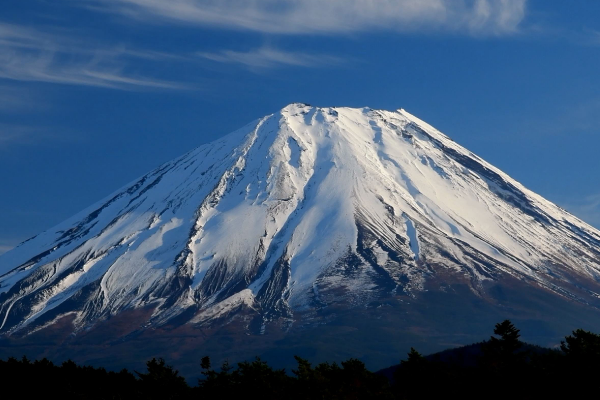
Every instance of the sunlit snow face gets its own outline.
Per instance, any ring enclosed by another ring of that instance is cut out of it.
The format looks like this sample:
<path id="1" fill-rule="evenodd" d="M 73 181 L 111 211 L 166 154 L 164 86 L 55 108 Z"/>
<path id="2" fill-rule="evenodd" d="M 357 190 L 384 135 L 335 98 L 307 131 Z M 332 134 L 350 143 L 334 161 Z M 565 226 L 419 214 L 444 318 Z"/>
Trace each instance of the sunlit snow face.
<path id="1" fill-rule="evenodd" d="M 192 308 L 191 321 L 206 323 L 236 308 L 249 308 L 273 319 L 339 296 L 356 305 L 382 293 L 402 292 L 415 297 L 426 288 L 429 277 L 441 268 L 473 285 L 510 276 L 576 297 L 567 276 L 577 276 L 594 286 L 599 267 L 600 233 L 527 189 L 424 122 L 402 110 L 396 112 L 343 108 L 317 108 L 295 103 L 213 143 L 206 145 L 162 166 L 58 226 L 30 240 L 0 258 L 0 279 L 2 327 L 5 331 L 29 325 L 87 289 L 94 293 L 76 310 L 78 326 L 123 309 L 156 306 L 152 320 L 160 324 Z"/>

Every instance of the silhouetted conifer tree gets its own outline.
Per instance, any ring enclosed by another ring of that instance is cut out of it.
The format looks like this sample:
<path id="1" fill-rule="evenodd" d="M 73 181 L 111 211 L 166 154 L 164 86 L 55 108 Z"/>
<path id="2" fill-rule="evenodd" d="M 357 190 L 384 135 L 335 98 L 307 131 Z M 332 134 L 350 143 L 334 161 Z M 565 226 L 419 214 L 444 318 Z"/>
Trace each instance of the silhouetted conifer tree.
<path id="1" fill-rule="evenodd" d="M 162 399 L 166 400 L 175 399 L 182 397 L 187 393 L 189 388 L 185 380 L 173 367 L 166 364 L 164 359 L 160 358 L 158 359 L 154 358 L 147 362 L 147 373 L 136 372 L 140 380 L 144 395 L 151 399 Z"/>
<path id="2" fill-rule="evenodd" d="M 567 357 L 579 360 L 585 362 L 589 361 L 600 362 L 600 335 L 580 329 L 577 330 L 573 331 L 572 335 L 566 336 L 564 341 L 561 341 L 561 349 Z"/>

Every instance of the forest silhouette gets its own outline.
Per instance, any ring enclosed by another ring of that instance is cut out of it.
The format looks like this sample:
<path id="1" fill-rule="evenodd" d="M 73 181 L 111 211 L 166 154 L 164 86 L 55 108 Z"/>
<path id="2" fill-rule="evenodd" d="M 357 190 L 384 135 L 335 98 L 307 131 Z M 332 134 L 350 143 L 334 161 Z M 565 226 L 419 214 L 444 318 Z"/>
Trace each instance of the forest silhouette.
<path id="1" fill-rule="evenodd" d="M 377 372 L 370 372 L 359 359 L 351 359 L 339 363 L 322 363 L 314 366 L 307 360 L 295 356 L 297 367 L 289 372 L 283 369 L 275 369 L 259 358 L 238 363 L 234 366 L 226 363 L 214 369 L 208 356 L 198 361 L 202 376 L 193 387 L 175 369 L 160 358 L 148 361 L 144 372 L 123 370 L 118 372 L 87 366 L 81 366 L 69 360 L 59 366 L 46 359 L 31 361 L 26 358 L 0 361 L 0 372 L 4 394 L 11 393 L 27 398 L 58 396 L 64 399 L 230 399 L 242 397 L 269 399 L 419 399 L 447 397 L 469 399 L 508 399 L 568 398 L 595 392 L 597 375 L 600 370 L 600 335 L 580 329 L 574 331 L 561 342 L 560 348 L 552 349 L 526 344 L 520 340 L 520 332 L 510 321 L 506 320 L 495 325 L 494 335 L 485 341 L 425 357 L 413 348 L 400 364 Z"/>

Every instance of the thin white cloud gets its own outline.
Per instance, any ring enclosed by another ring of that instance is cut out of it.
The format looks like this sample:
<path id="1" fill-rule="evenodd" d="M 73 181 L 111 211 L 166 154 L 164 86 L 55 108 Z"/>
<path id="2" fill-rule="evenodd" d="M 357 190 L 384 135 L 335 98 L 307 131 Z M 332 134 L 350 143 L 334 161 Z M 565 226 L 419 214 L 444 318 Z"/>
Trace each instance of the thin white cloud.
<path id="1" fill-rule="evenodd" d="M 600 132 L 600 99 L 594 99 L 594 100 L 582 103 L 573 107 L 565 119 L 565 125 L 570 124 L 569 130 L 578 130 L 582 132 L 592 133 L 596 134 Z"/>
<path id="2" fill-rule="evenodd" d="M 567 210 L 589 224 L 594 226 L 600 230 L 600 193 L 598 194 L 590 195 L 580 199 L 561 204 Z"/>
<path id="3" fill-rule="evenodd" d="M 0 124 L 0 150 L 6 149 L 13 145 L 28 145 L 37 144 L 44 141 L 55 141 L 59 139 L 59 137 L 45 130 L 30 126 L 11 124 Z M 64 138 L 60 138 L 60 140 L 64 140 Z"/>
<path id="4" fill-rule="evenodd" d="M 517 32 L 525 17 L 527 0 L 317 0 L 112 0 L 87 0 L 94 8 L 116 13 L 139 20 L 164 21 L 178 22 L 230 29 L 240 29 L 267 33 L 290 34 L 335 34 L 377 30 L 394 31 L 447 31 L 481 35 L 503 35 Z"/>
<path id="5" fill-rule="evenodd" d="M 13 248 L 14 248 L 14 246 L 2 245 L 0 243 L 0 255 L 1 255 L 7 252 Z"/>
<path id="6" fill-rule="evenodd" d="M 23 127 L 17 127 L 4 124 L 0 124 L 0 148 L 9 143 L 21 141 L 25 138 L 30 135 L 30 130 Z"/>
<path id="7" fill-rule="evenodd" d="M 179 84 L 150 78 L 131 75 L 126 73 L 127 65 L 125 59 L 129 57 L 155 59 L 168 56 L 160 53 L 137 51 L 128 51 L 122 48 L 107 49 L 98 47 L 90 46 L 67 37 L 20 26 L 0 23 L 0 78 L 19 81 L 31 81 L 66 84 L 92 86 L 131 90 L 137 88 L 180 88 Z"/>
<path id="8" fill-rule="evenodd" d="M 528 132 L 542 136 L 555 135 L 570 136 L 574 134 L 596 134 L 600 133 L 600 99 L 596 98 L 588 101 L 572 104 L 566 104 L 559 110 L 550 114 L 546 113 L 524 123 L 524 125 Z"/>
<path id="9" fill-rule="evenodd" d="M 26 89 L 7 86 L 5 85 L 0 85 L 0 112 L 7 111 L 13 112 L 29 108 L 33 106 L 40 107 L 40 105 L 35 96 Z"/>
<path id="10" fill-rule="evenodd" d="M 250 68 L 270 68 L 280 66 L 289 66 L 312 67 L 341 64 L 342 60 L 337 57 L 326 55 L 319 55 L 300 52 L 294 52 L 284 51 L 268 47 L 263 47 L 246 52 L 226 50 L 216 53 L 198 53 L 198 56 L 217 62 L 242 64 Z"/>
<path id="11" fill-rule="evenodd" d="M 11 250 L 19 244 L 19 241 L 17 240 L 6 238 L 0 238 L 0 255 L 5 253 Z"/>
<path id="12" fill-rule="evenodd" d="M 600 31 L 594 30 L 586 30 L 585 32 L 588 36 L 589 39 L 588 40 L 589 44 L 594 45 L 600 45 Z"/>

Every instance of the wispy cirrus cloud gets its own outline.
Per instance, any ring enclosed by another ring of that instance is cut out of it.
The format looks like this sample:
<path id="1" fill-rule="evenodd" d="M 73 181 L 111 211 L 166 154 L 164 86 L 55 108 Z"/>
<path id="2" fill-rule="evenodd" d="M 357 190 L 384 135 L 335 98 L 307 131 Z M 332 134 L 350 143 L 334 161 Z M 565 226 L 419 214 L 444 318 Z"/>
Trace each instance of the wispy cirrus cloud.
<path id="1" fill-rule="evenodd" d="M 12 124 L 0 123 L 0 152 L 11 148 L 16 145 L 19 146 L 38 145 L 42 143 L 54 143 L 75 140 L 71 136 L 62 132 L 58 134 L 44 127 L 39 127 L 20 124 Z"/>
<path id="2" fill-rule="evenodd" d="M 31 136 L 32 132 L 30 128 L 19 126 L 13 126 L 5 124 L 0 124 L 0 149 L 10 143 L 26 141 L 29 136 Z"/>
<path id="3" fill-rule="evenodd" d="M 9 251 L 18 246 L 21 242 L 21 240 L 16 239 L 16 240 L 10 237 L 0 237 L 0 255 L 1 255 Z"/>
<path id="4" fill-rule="evenodd" d="M 314 0 L 169 0 L 86 0 L 94 8 L 123 15 L 135 19 L 149 21 L 168 21 L 220 28 L 246 30 L 266 33 L 285 34 L 337 34 L 378 30 L 407 32 L 422 31 L 445 31 L 481 35 L 503 35 L 516 33 L 526 16 L 527 0 Z"/>
<path id="5" fill-rule="evenodd" d="M 573 200 L 560 204 L 567 210 L 591 225 L 595 226 L 596 228 L 600 229 L 600 193 L 582 197 L 584 198 Z"/>
<path id="6" fill-rule="evenodd" d="M 587 43 L 592 45 L 596 45 L 596 46 L 600 45 L 600 31 L 588 29 L 584 31 L 587 37 Z"/>
<path id="7" fill-rule="evenodd" d="M 598 134 L 600 131 L 600 97 L 583 102 L 566 104 L 559 110 L 552 113 L 540 115 L 531 120 L 524 122 L 523 125 L 528 131 L 537 136 L 570 136 L 574 134 Z"/>
<path id="8" fill-rule="evenodd" d="M 293 52 L 280 50 L 270 47 L 262 47 L 245 52 L 228 50 L 215 53 L 197 53 L 198 56 L 212 61 L 224 63 L 240 64 L 253 69 L 262 68 L 271 68 L 281 66 L 315 67 L 341 64 L 343 60 L 338 57 L 327 55 L 323 55 L 300 52 Z"/>
<path id="9" fill-rule="evenodd" d="M 128 90 L 143 88 L 180 88 L 180 84 L 127 73 L 128 59 L 134 58 L 155 59 L 173 57 L 169 55 L 155 52 L 131 51 L 121 47 L 106 48 L 90 45 L 67 36 L 11 24 L 0 23 L 0 79 L 92 86 Z"/>
<path id="10" fill-rule="evenodd" d="M 8 245 L 4 245 L 0 244 L 0 255 L 1 255 L 7 252 L 13 248 L 14 248 L 14 246 Z"/>
<path id="11" fill-rule="evenodd" d="M 13 112 L 29 108 L 34 104 L 39 107 L 40 106 L 32 94 L 28 91 L 24 89 L 5 85 L 0 85 L 0 113 L 7 111 Z"/>

